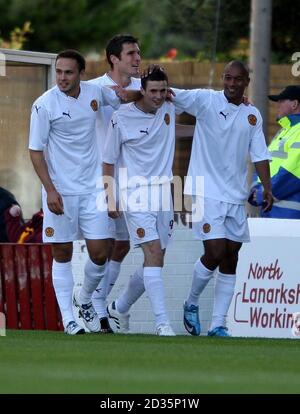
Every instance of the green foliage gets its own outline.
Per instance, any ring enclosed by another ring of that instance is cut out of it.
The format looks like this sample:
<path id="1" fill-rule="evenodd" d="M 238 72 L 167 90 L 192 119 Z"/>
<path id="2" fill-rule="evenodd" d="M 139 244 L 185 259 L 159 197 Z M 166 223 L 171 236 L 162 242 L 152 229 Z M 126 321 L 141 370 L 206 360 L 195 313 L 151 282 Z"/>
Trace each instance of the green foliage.
<path id="1" fill-rule="evenodd" d="M 163 56 L 170 48 L 177 47 L 179 54 L 179 59 L 188 57 L 193 58 L 201 58 L 201 60 L 207 60 L 211 59 L 212 52 L 215 36 L 217 5 L 217 0 L 152 0 L 151 5 L 151 16 L 149 16 L 149 6 L 146 2 L 142 2 L 143 6 L 141 13 L 140 23 L 135 26 L 137 32 L 141 34 L 144 57 L 156 57 Z M 249 1 L 240 2 L 240 0 L 234 0 L 228 1 L 222 0 L 221 3 L 218 33 L 217 51 L 229 51 L 235 44 L 238 38 L 242 36 L 247 36 L 249 31 L 249 23 L 250 5 Z"/>
<path id="2" fill-rule="evenodd" d="M 28 22 L 25 22 L 22 28 L 17 27 L 12 30 L 9 35 L 9 40 L 7 40 L 0 38 L 0 47 L 3 48 L 15 49 L 17 50 L 22 49 L 23 45 L 25 42 L 28 35 L 34 31 L 31 28 L 31 23 L 27 21 Z"/>
<path id="3" fill-rule="evenodd" d="M 133 26 L 141 38 L 144 56 L 150 58 L 163 56 L 171 48 L 179 49 L 177 58 L 195 58 L 201 60 L 211 60 L 213 45 L 215 35 L 217 0 L 151 0 L 151 15 L 149 11 L 149 4 L 142 1 L 143 5 L 141 12 L 140 22 Z M 250 32 L 250 24 L 251 0 L 221 0 L 217 45 L 217 61 L 225 61 L 232 58 L 247 58 L 247 50 L 240 50 L 239 45 L 240 40 L 249 38 Z M 273 15 L 272 24 L 272 44 L 271 49 L 273 62 L 290 62 L 291 54 L 299 50 L 299 39 L 298 30 L 300 18 L 300 11 L 299 4 L 293 0 L 273 0 L 272 11 Z"/>
<path id="4" fill-rule="evenodd" d="M 84 52 L 91 50 L 100 50 L 103 48 L 110 37 L 119 32 L 127 31 L 130 26 L 130 22 L 139 11 L 139 0 L 78 0 L 70 2 L 70 0 L 12 0 L 8 2 L 5 0 L 0 0 L 0 7 L 1 11 L 0 18 L 1 36 L 6 37 L 11 30 L 16 26 L 22 26 L 24 21 L 30 21 L 34 32 L 28 38 L 23 48 L 31 50 L 38 51 L 56 52 L 62 49 L 69 48 L 79 49 Z"/>
<path id="5" fill-rule="evenodd" d="M 0 0 L 0 37 L 8 40 L 15 27 L 23 27 L 25 21 L 30 21 L 33 31 L 27 37 L 23 47 L 29 50 L 55 52 L 69 47 L 78 49 L 85 53 L 91 51 L 102 51 L 110 37 L 117 33 L 128 32 L 140 38 L 144 58 L 161 58 L 172 48 L 176 48 L 178 52 L 176 59 L 188 58 L 192 59 L 211 60 L 216 32 L 216 17 L 218 0 L 138 0 L 77 0 L 72 2 L 65 0 Z M 220 13 L 217 42 L 217 60 L 240 56 L 247 57 L 247 51 L 239 49 L 239 40 L 249 38 L 249 28 L 251 0 L 220 0 Z M 296 0 L 273 0 L 272 47 L 272 60 L 278 62 L 289 62 L 292 53 L 299 50 L 298 31 L 300 9 Z"/>
<path id="6" fill-rule="evenodd" d="M 290 63 L 291 56 L 295 52 L 300 51 L 299 38 L 300 7 L 298 2 L 293 0 L 273 0 L 272 32 L 272 50 L 275 60 L 282 63 Z"/>

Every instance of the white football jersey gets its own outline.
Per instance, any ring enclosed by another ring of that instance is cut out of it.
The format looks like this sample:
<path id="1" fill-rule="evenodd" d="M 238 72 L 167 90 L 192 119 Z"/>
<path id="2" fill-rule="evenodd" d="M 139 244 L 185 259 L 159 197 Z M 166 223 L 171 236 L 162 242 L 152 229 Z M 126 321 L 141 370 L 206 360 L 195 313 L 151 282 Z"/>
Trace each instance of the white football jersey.
<path id="1" fill-rule="evenodd" d="M 95 191 L 97 178 L 101 173 L 96 144 L 95 130 L 96 116 L 100 106 L 106 104 L 119 106 L 119 100 L 111 89 L 97 87 L 86 82 L 80 82 L 80 93 L 77 99 L 66 95 L 56 86 L 47 91 L 35 101 L 32 107 L 29 142 L 29 146 L 31 150 L 43 151 L 48 168 L 49 174 L 58 192 L 64 195 L 76 195 L 85 194 Z"/>
<path id="2" fill-rule="evenodd" d="M 173 177 L 172 172 L 172 168 L 175 146 L 175 108 L 173 104 L 169 102 L 165 102 L 157 111 L 155 114 L 142 112 L 134 103 L 122 105 L 120 109 L 114 112 L 109 126 L 107 142 L 104 148 L 103 161 L 109 164 L 114 164 L 118 163 L 119 168 L 127 168 L 128 182 L 126 183 L 120 178 L 119 184 L 121 189 L 126 188 L 135 188 L 134 180 L 129 180 L 135 177 L 145 177 L 144 185 L 156 184 L 163 177 L 160 183 L 171 181 Z"/>
<path id="3" fill-rule="evenodd" d="M 229 103 L 223 91 L 205 90 L 207 89 L 182 90 L 174 88 L 175 95 L 174 102 L 176 107 L 196 117 L 196 124 L 188 173 L 189 178 L 186 182 L 185 189 L 186 194 L 200 195 L 225 202 L 243 205 L 248 195 L 247 170 L 249 155 L 252 162 L 271 159 L 262 129 L 262 119 L 259 110 L 251 105 L 240 104 L 236 105 Z M 196 177 L 204 177 L 204 190 L 196 185 Z"/>
<path id="4" fill-rule="evenodd" d="M 116 108 L 108 106 L 104 106 L 99 109 L 97 114 L 96 127 L 96 131 L 97 143 L 99 154 L 101 165 L 102 163 L 102 157 L 109 124 L 113 113 Z M 107 73 L 102 76 L 88 81 L 90 83 L 98 86 L 102 88 L 104 86 L 116 86 L 116 83 Z M 124 89 L 140 90 L 141 82 L 139 78 L 131 77 L 130 84 Z"/>

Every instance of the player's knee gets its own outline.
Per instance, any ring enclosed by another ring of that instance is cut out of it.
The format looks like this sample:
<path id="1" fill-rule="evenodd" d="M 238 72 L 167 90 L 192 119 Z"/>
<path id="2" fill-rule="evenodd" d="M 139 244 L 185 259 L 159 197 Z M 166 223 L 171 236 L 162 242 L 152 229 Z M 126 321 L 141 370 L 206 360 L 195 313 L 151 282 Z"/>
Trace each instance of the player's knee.
<path id="1" fill-rule="evenodd" d="M 226 257 L 222 262 L 220 265 L 219 269 L 221 273 L 230 274 L 235 274 L 236 272 L 237 265 L 238 261 L 238 254 L 233 254 L 226 256 Z"/>
<path id="2" fill-rule="evenodd" d="M 99 265 L 99 266 L 104 265 L 108 258 L 108 256 L 107 252 L 103 251 L 99 252 L 90 254 L 90 259 L 94 264 Z"/>
<path id="3" fill-rule="evenodd" d="M 53 244 L 55 245 L 52 245 L 52 253 L 53 257 L 57 262 L 61 263 L 65 263 L 71 261 L 72 257 L 72 244 L 71 246 L 67 246 L 57 245 Z"/>
<path id="4" fill-rule="evenodd" d="M 228 266 L 230 269 L 230 271 L 234 273 L 236 269 L 238 261 L 238 254 L 234 254 L 230 256 L 229 256 L 227 260 L 228 264 Z"/>
<path id="5" fill-rule="evenodd" d="M 215 249 L 205 253 L 205 259 L 217 266 L 222 262 L 225 256 L 225 249 Z"/>
<path id="6" fill-rule="evenodd" d="M 128 241 L 116 241 L 114 247 L 111 257 L 112 260 L 120 262 L 124 259 L 130 250 L 130 242 Z"/>

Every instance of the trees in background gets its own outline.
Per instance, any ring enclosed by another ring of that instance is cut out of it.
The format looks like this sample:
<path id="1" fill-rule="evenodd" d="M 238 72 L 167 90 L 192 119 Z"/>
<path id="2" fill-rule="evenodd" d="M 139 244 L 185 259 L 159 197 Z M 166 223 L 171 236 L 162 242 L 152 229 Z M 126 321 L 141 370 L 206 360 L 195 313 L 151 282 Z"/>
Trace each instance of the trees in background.
<path id="1" fill-rule="evenodd" d="M 78 49 L 85 53 L 92 51 L 101 52 L 109 38 L 117 32 L 130 32 L 140 39 L 144 58 L 158 58 L 164 56 L 171 49 L 177 48 L 177 58 L 210 59 L 215 38 L 215 29 L 217 0 L 136 0 L 50 0 L 0 0 L 0 38 L 9 39 L 9 33 L 16 27 L 22 28 L 26 21 L 31 22 L 32 33 L 27 33 L 24 48 L 31 50 L 53 52 L 70 47 Z M 226 60 L 232 57 L 239 57 L 247 53 L 251 0 L 221 0 L 217 44 L 217 60 Z M 288 62 L 293 52 L 298 51 L 298 29 L 300 14 L 300 8 L 295 0 L 273 0 L 272 47 L 273 61 Z"/>
<path id="2" fill-rule="evenodd" d="M 179 52 L 179 57 L 191 57 L 203 59 L 210 59 L 212 47 L 214 42 L 217 5 L 217 0 L 151 0 L 151 16 L 147 19 L 147 14 L 149 14 L 150 3 L 144 2 L 141 12 L 142 17 L 136 27 L 137 32 L 141 34 L 141 38 L 146 40 L 146 56 L 157 57 L 164 55 L 171 48 L 176 47 Z M 249 32 L 250 2 L 237 0 L 221 0 L 217 48 L 220 51 L 230 51 L 240 37 L 247 37 Z"/>
<path id="3" fill-rule="evenodd" d="M 5 40 L 4 39 L 0 37 L 0 47 L 3 48 L 15 49 L 17 50 L 22 49 L 22 48 L 26 41 L 27 37 L 32 31 L 31 27 L 31 23 L 27 21 L 23 25 L 23 27 L 16 27 L 9 33 L 9 37 Z"/>
<path id="4" fill-rule="evenodd" d="M 300 7 L 298 2 L 293 0 L 273 0 L 272 33 L 272 49 L 273 61 L 282 62 L 287 62 L 293 53 L 300 51 L 299 38 Z"/>
<path id="5" fill-rule="evenodd" d="M 139 0 L 78 0 L 74 1 L 66 0 L 9 0 L 0 0 L 0 36 L 6 40 L 9 34 L 16 26 L 21 27 L 25 21 L 30 21 L 33 32 L 28 36 L 24 46 L 27 50 L 50 52 L 57 52 L 63 49 L 70 48 L 78 49 L 84 52 L 92 50 L 101 50 L 110 37 L 121 30 L 128 31 L 132 21 L 139 13 Z"/>

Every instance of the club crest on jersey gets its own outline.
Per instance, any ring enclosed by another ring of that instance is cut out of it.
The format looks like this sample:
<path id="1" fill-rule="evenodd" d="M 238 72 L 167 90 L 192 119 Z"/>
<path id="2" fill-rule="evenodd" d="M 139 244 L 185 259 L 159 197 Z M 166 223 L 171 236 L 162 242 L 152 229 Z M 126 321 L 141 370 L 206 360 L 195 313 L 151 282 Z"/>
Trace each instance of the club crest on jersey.
<path id="1" fill-rule="evenodd" d="M 97 111 L 98 109 L 98 102 L 94 99 L 93 99 L 90 104 L 90 105 L 93 110 L 93 111 Z"/>
<path id="2" fill-rule="evenodd" d="M 203 223 L 203 232 L 205 233 L 209 233 L 211 229 L 211 227 L 209 223 L 205 223 L 204 225 Z"/>
<path id="3" fill-rule="evenodd" d="M 167 126 L 168 125 L 170 124 L 170 116 L 167 112 L 164 117 L 164 120 Z"/>
<path id="4" fill-rule="evenodd" d="M 145 237 L 145 230 L 142 228 L 138 228 L 136 231 L 137 234 L 139 238 L 141 238 Z"/>
<path id="5" fill-rule="evenodd" d="M 255 126 L 257 122 L 257 118 L 254 114 L 250 114 L 249 116 L 248 114 L 248 121 L 250 125 Z"/>
<path id="6" fill-rule="evenodd" d="M 45 230 L 45 235 L 48 237 L 53 237 L 54 233 L 54 229 L 51 227 L 47 227 Z"/>

